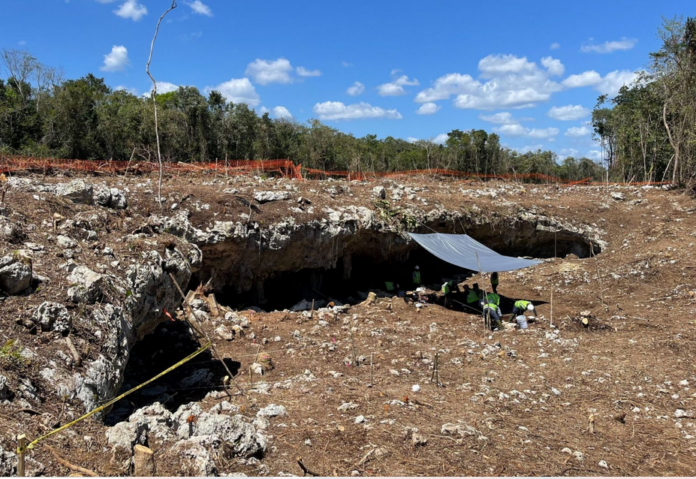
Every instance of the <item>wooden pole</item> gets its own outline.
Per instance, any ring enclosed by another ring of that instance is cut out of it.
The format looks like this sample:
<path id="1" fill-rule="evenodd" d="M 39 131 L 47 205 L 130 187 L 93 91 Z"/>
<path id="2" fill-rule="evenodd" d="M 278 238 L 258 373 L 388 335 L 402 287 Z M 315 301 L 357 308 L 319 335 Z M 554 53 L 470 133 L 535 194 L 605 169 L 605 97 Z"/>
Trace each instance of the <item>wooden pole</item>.
<path id="1" fill-rule="evenodd" d="M 151 477 L 155 476 L 155 464 L 153 451 L 149 448 L 139 444 L 134 446 L 134 475 L 137 477 Z"/>
<path id="2" fill-rule="evenodd" d="M 479 257 L 477 251 L 476 253 L 476 257 L 479 269 L 479 274 L 480 272 L 482 290 L 484 294 L 483 295 L 484 304 L 488 303 L 487 302 L 487 295 L 485 285 L 485 283 L 482 271 Z M 484 310 L 484 336 L 486 332 L 486 313 Z M 489 317 L 490 319 L 490 315 L 488 315 Z"/>
<path id="3" fill-rule="evenodd" d="M 370 359 L 370 384 L 372 387 L 373 381 L 373 352 L 371 352 Z"/>
<path id="4" fill-rule="evenodd" d="M 27 442 L 26 435 L 22 434 L 17 437 L 18 445 L 18 456 L 17 477 L 26 477 L 25 470 L 25 458 Z"/>

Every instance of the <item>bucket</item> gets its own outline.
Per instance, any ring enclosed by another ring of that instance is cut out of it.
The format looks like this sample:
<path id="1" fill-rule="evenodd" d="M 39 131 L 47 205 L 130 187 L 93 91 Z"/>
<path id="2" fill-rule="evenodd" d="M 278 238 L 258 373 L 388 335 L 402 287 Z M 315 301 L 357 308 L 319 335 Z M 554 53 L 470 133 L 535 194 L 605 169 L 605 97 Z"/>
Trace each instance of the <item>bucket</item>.
<path id="1" fill-rule="evenodd" d="M 527 321 L 525 316 L 523 315 L 519 315 L 516 317 L 516 321 L 520 329 L 527 329 L 528 327 Z"/>

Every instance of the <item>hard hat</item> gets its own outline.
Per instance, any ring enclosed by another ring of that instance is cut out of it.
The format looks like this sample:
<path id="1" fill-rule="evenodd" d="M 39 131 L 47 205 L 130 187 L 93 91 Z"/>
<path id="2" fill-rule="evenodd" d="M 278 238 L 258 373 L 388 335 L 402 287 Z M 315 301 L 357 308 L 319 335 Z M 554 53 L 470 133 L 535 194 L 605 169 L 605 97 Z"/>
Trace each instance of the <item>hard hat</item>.
<path id="1" fill-rule="evenodd" d="M 534 311 L 534 305 L 530 303 L 529 305 L 528 303 L 527 310 L 530 311 Z"/>
<path id="2" fill-rule="evenodd" d="M 419 270 L 419 266 L 417 264 L 415 267 L 416 270 Z"/>

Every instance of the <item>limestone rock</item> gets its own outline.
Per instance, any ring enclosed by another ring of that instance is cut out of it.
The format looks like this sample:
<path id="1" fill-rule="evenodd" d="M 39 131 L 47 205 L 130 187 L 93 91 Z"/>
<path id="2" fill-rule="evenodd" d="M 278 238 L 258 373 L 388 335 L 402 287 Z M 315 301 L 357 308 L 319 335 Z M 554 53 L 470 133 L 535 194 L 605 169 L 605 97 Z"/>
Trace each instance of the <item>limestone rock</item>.
<path id="1" fill-rule="evenodd" d="M 56 191 L 57 195 L 65 197 L 74 203 L 85 204 L 92 204 L 93 200 L 93 186 L 84 180 L 77 179 L 65 184 L 61 184 L 57 186 Z"/>
<path id="2" fill-rule="evenodd" d="M 10 389 L 8 384 L 7 379 L 4 375 L 0 374 L 0 401 L 11 399 L 14 395 Z M 0 473 L 1 475 L 1 468 Z"/>
<path id="3" fill-rule="evenodd" d="M 62 333 L 67 333 L 70 329 L 72 325 L 72 319 L 66 307 L 60 303 L 50 302 L 44 302 L 36 309 L 32 317 L 33 322 L 38 325 L 42 331 L 54 331 Z"/>
<path id="4" fill-rule="evenodd" d="M 384 187 L 382 186 L 377 186 L 373 188 L 372 193 L 372 197 L 375 199 L 381 200 L 385 200 L 386 198 L 386 191 Z"/>
<path id="5" fill-rule="evenodd" d="M 264 203 L 283 200 L 288 200 L 290 197 L 290 193 L 283 191 L 284 192 L 266 191 L 262 191 L 254 193 L 254 199 L 258 202 L 263 204 Z"/>
<path id="6" fill-rule="evenodd" d="M 70 285 L 68 292 L 68 296 L 69 300 L 75 303 L 82 303 L 91 304 L 97 301 L 101 296 L 101 289 L 104 282 L 104 276 L 95 272 L 84 266 L 77 266 L 67 278 Z"/>
<path id="7" fill-rule="evenodd" d="M 287 415 L 285 407 L 281 405 L 270 404 L 266 407 L 261 409 L 257 412 L 257 417 L 272 417 L 283 416 Z"/>
<path id="8" fill-rule="evenodd" d="M 20 293 L 27 289 L 31 284 L 32 276 L 32 270 L 31 261 L 27 261 L 13 256 L 8 255 L 0 259 L 0 290 L 10 295 L 15 295 Z"/>

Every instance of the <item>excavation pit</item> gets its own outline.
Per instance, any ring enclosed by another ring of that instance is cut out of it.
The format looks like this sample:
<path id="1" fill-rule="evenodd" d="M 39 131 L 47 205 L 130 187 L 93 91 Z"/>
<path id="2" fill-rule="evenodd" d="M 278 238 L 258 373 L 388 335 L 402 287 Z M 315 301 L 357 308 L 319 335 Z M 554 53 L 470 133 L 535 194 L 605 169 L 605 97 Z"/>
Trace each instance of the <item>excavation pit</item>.
<path id="1" fill-rule="evenodd" d="M 401 290 L 411 290 L 415 288 L 412 278 L 416 265 L 420 268 L 422 285 L 438 291 L 443 283 L 450 280 L 472 284 L 481 281 L 476 271 L 467 270 L 440 260 L 415 243 L 393 233 L 357 232 L 352 238 L 348 238 L 340 251 L 334 243 L 317 244 L 311 254 L 313 259 L 321 254 L 321 248 L 325 246 L 324 267 L 302 267 L 302 261 L 288 261 L 288 255 L 302 255 L 305 246 L 290 245 L 286 254 L 268 251 L 258 255 L 261 259 L 256 265 L 245 265 L 244 261 L 257 262 L 257 255 L 249 251 L 247 255 L 233 254 L 241 261 L 230 266 L 235 270 L 254 271 L 253 279 L 243 284 L 237 281 L 243 274 L 226 274 L 217 276 L 226 278 L 224 285 L 214 288 L 219 302 L 236 310 L 255 306 L 267 311 L 289 309 L 303 301 L 317 301 L 353 304 L 363 300 L 368 290 L 387 290 L 386 282 L 394 283 Z M 466 231 L 473 238 L 500 253 L 508 256 L 543 259 L 573 255 L 579 258 L 587 258 L 602 252 L 599 246 L 578 233 L 566 231 L 538 230 L 534 224 L 517 222 L 514 227 L 494 226 L 490 224 L 475 225 Z M 443 232 L 449 232 L 447 223 L 432 226 Z M 427 234 L 433 230 L 419 231 Z M 273 264 L 278 266 L 277 270 L 272 269 Z"/>
<path id="2" fill-rule="evenodd" d="M 175 411 L 183 404 L 202 400 L 209 392 L 223 389 L 223 379 L 228 373 L 219 361 L 213 359 L 210 350 L 206 350 L 194 358 L 141 389 L 136 391 L 123 400 L 118 402 L 105 418 L 105 424 L 112 425 L 124 421 L 136 410 L 158 402 L 171 411 Z M 124 373 L 124 381 L 117 396 L 150 379 L 199 349 L 201 345 L 195 338 L 194 333 L 183 320 L 163 323 L 137 343 L 130 353 L 129 361 Z M 225 358 L 226 366 L 236 375 L 241 363 Z"/>

